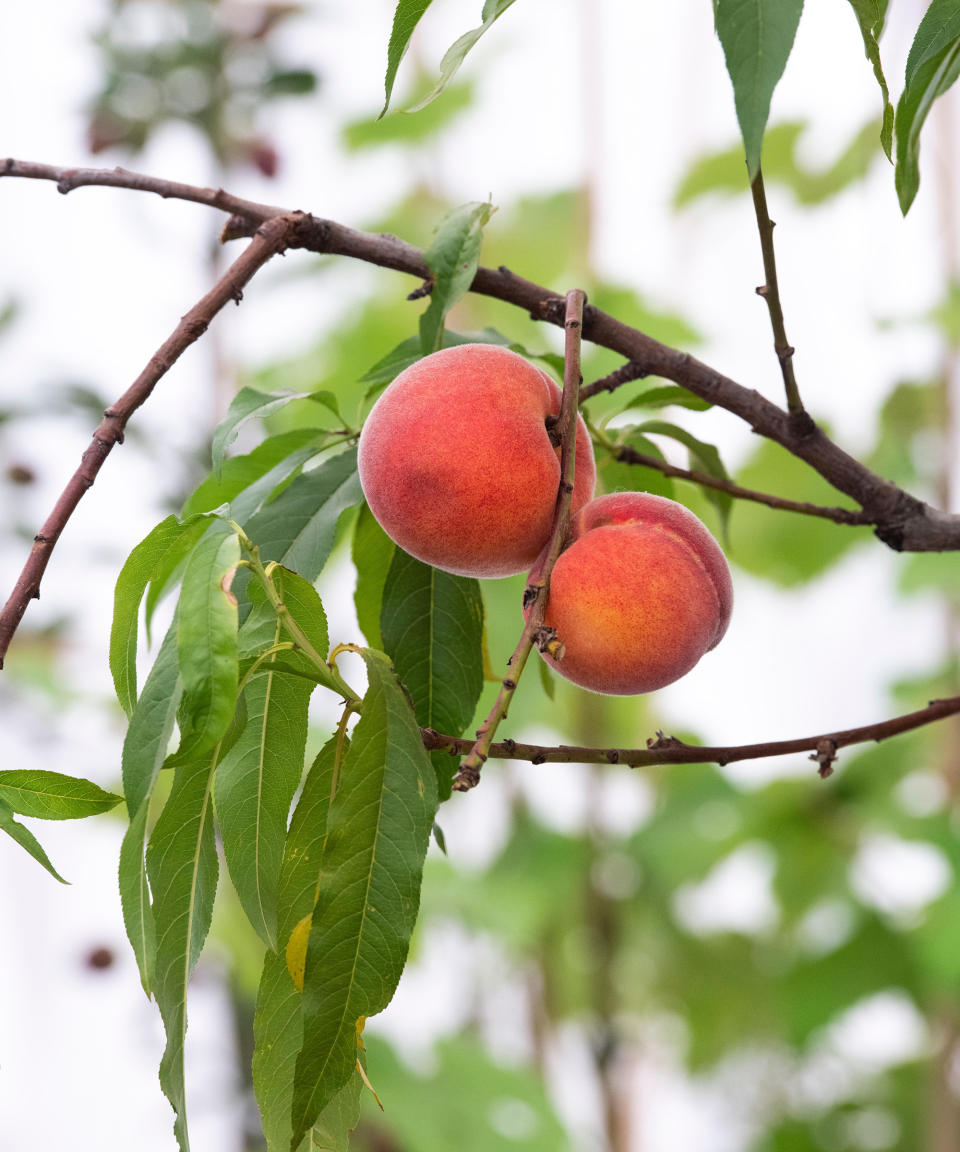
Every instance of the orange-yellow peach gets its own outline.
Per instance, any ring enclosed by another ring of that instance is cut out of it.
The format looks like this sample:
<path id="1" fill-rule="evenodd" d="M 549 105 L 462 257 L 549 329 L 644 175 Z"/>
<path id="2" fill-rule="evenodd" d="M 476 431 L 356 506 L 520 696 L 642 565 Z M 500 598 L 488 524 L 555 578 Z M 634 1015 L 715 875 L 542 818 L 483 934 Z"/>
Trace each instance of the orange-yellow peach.
<path id="1" fill-rule="evenodd" d="M 495 345 L 467 344 L 435 352 L 407 368 L 385 389 L 366 420 L 359 441 L 359 476 L 367 503 L 383 530 L 403 549 L 428 564 L 457 574 L 481 577 L 506 577 L 529 568 L 546 544 L 551 530 L 560 479 L 559 449 L 551 442 L 546 421 L 559 413 L 561 390 L 545 373 L 514 352 Z M 576 447 L 573 506 L 576 511 L 592 498 L 595 484 L 595 463 L 587 429 L 579 419 Z"/>
<path id="2" fill-rule="evenodd" d="M 544 624 L 555 629 L 563 650 L 560 660 L 543 653 L 548 663 L 564 677 L 594 692 L 625 695 L 654 691 L 684 676 L 724 636 L 732 608 L 732 586 L 728 566 L 720 547 L 700 520 L 681 504 L 649 493 L 627 492 L 603 496 L 587 504 L 572 520 L 572 544 L 560 555 L 552 574 Z"/>

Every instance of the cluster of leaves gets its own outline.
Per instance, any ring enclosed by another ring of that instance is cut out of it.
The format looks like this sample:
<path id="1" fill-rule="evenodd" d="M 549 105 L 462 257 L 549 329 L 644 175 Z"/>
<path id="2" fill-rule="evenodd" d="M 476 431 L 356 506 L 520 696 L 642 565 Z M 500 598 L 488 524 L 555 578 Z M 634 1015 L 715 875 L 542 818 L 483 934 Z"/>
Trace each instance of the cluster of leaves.
<path id="1" fill-rule="evenodd" d="M 921 130 L 935 100 L 950 88 L 960 74 L 960 11 L 953 0 L 932 0 L 919 25 L 907 61 L 903 90 L 894 112 L 881 58 L 879 42 L 885 25 L 888 0 L 849 0 L 860 30 L 865 51 L 880 90 L 882 105 L 879 139 L 886 157 L 893 160 L 895 139 L 895 184 L 902 212 L 907 213 L 919 188 L 919 151 Z M 715 27 L 721 42 L 733 89 L 749 179 L 753 180 L 759 172 L 772 96 L 788 62 L 803 9 L 803 0 L 759 0 L 746 4 L 738 0 L 713 0 Z M 437 97 L 458 70 L 466 55 L 493 23 L 511 6 L 514 0 L 485 0 L 481 25 L 458 39 L 443 56 L 438 83 L 409 110 L 414 111 Z M 399 66 L 416 27 L 430 6 L 430 0 L 398 0 L 389 46 L 384 113 L 389 106 Z"/>
<path id="2" fill-rule="evenodd" d="M 131 821 L 121 851 L 120 879 L 125 922 L 146 991 L 156 998 L 168 1034 L 160 1080 L 177 1113 L 177 1139 L 187 1148 L 183 1052 L 187 985 L 210 925 L 218 878 L 217 837 L 240 904 L 266 949 L 255 1017 L 254 1083 L 269 1147 L 343 1147 L 356 1120 L 364 1063 L 363 1022 L 388 1004 L 403 969 L 419 903 L 420 880 L 436 805 L 450 796 L 454 759 L 422 749 L 421 727 L 460 736 L 474 718 L 484 681 L 484 601 L 479 582 L 434 570 L 394 547 L 363 504 L 356 471 L 355 430 L 343 416 L 344 400 L 331 390 L 281 394 L 248 387 L 240 390 L 212 441 L 213 471 L 187 499 L 179 515 L 166 518 L 135 548 L 118 578 L 110 666 L 129 724 L 123 755 L 123 789 Z M 446 314 L 464 296 L 476 269 L 490 204 L 469 204 L 447 216 L 426 253 L 433 288 L 416 337 L 408 337 L 359 377 L 358 416 L 401 369 L 437 348 L 478 338 L 532 353 L 489 327 L 471 338 L 445 328 Z M 342 679 L 315 584 L 332 554 L 338 535 L 350 535 L 358 621 L 369 645 L 361 650 L 369 683 L 362 697 Z M 673 423 L 649 419 L 613 432 L 607 425 L 624 408 L 647 412 L 670 405 L 703 409 L 674 387 L 654 386 L 598 409 L 597 438 L 615 451 L 614 435 L 661 454 L 651 437 L 679 440 L 702 468 L 726 476 L 715 449 Z M 345 701 L 338 729 L 305 770 L 309 701 L 317 688 Z M 142 607 L 148 630 L 165 595 L 180 585 L 171 623 L 141 688 L 136 674 Z M 238 457 L 225 455 L 242 427 L 254 418 L 290 424 Z M 540 358 L 555 369 L 563 365 L 547 353 Z M 519 595 L 507 620 L 519 621 Z"/>
<path id="3" fill-rule="evenodd" d="M 231 460 L 214 487 L 230 506 L 219 514 L 203 511 L 165 520 L 133 551 L 118 580 L 111 662 L 119 696 L 130 716 L 123 756 L 123 786 L 131 821 L 121 851 L 120 881 L 125 921 L 145 988 L 156 997 L 168 1033 L 160 1080 L 176 1111 L 180 1147 L 188 1148 L 183 1061 L 187 983 L 209 928 L 218 876 L 215 824 L 228 869 L 243 908 L 268 949 L 256 1015 L 255 1085 L 271 1147 L 296 1147 L 315 1125 L 314 1148 L 325 1130 L 345 1130 L 355 1124 L 363 1021 L 387 1004 L 399 979 L 417 911 L 420 877 L 437 800 L 437 782 L 407 697 L 384 654 L 362 648 L 369 687 L 361 701 L 330 662 L 326 618 L 313 581 L 329 557 L 340 515 L 360 501 L 353 449 L 327 454 L 317 466 L 301 472 L 326 435 L 271 437 L 249 456 Z M 139 696 L 135 694 L 138 612 L 145 594 L 148 614 L 174 579 L 181 583 L 174 617 Z M 317 686 L 346 700 L 341 723 L 304 774 L 309 702 Z M 175 752 L 167 751 L 175 725 L 180 735 Z M 348 736 L 347 721 L 356 712 L 361 718 Z M 174 770 L 168 791 L 163 785 L 166 768 Z M 301 791 L 288 831 L 291 803 Z M 158 816 L 159 792 L 169 791 Z M 399 606 L 398 627 L 410 608 Z"/>

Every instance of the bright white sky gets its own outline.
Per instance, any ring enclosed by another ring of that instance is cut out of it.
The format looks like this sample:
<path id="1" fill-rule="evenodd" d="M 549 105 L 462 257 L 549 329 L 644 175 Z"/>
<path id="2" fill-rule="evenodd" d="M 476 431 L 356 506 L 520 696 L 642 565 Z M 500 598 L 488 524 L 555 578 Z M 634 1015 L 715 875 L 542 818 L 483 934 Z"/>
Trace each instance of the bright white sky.
<path id="1" fill-rule="evenodd" d="M 556 0 L 547 7 L 518 2 L 480 45 L 467 69 L 480 77 L 481 101 L 455 133 L 439 142 L 429 162 L 453 200 L 510 198 L 577 182 L 588 165 L 596 195 L 595 262 L 599 269 L 689 316 L 709 338 L 700 356 L 743 383 L 780 398 L 765 308 L 752 292 L 762 276 L 751 208 L 747 202 L 701 202 L 677 219 L 668 210 L 672 191 L 689 158 L 735 139 L 733 101 L 706 5 L 634 4 L 623 0 Z M 161 1025 L 140 991 L 114 892 L 119 827 L 101 819 L 95 828 L 42 825 L 41 838 L 73 887 L 62 890 L 19 850 L 0 842 L 0 984 L 19 993 L 6 1004 L 0 1039 L 0 1149 L 33 1152 L 38 1130 L 68 1132 L 77 1152 L 120 1152 L 135 1134 L 140 1152 L 171 1152 L 170 1114 L 156 1083 Z M 15 293 L 26 305 L 0 359 L 0 404 L 41 400 L 44 389 L 64 380 L 88 382 L 110 397 L 120 393 L 204 288 L 201 248 L 211 230 L 205 209 L 127 193 L 84 188 L 63 199 L 46 183 L 0 181 L 0 299 Z M 660 699 L 669 718 L 689 719 L 714 743 L 779 737 L 867 722 L 885 713 L 888 680 L 928 665 L 938 645 L 938 618 L 929 606 L 895 603 L 891 590 L 896 559 L 880 547 L 856 555 L 813 588 L 789 596 L 737 575 L 737 614 L 724 644 Z M 805 401 L 854 452 L 870 442 L 875 403 L 900 375 L 928 372 L 939 354 L 929 335 L 907 327 L 876 331 L 878 318 L 921 314 L 939 292 L 934 136 L 927 134 L 921 194 L 907 222 L 901 221 L 887 166 L 822 210 L 801 214 L 785 194 L 771 193 L 787 323 Z M 117 777 L 121 728 L 107 706 L 106 642 L 113 583 L 123 556 L 156 520 L 157 473 L 130 445 L 114 452 L 58 548 L 30 624 L 49 624 L 82 596 L 85 616 L 71 643 L 68 672 L 76 693 L 54 710 L 45 696 L 0 682 L 0 765 L 49 767 L 112 783 Z M 332 0 L 290 35 L 289 59 L 312 63 L 325 78 L 321 101 L 287 105 L 278 121 L 284 170 L 275 184 L 246 175 L 232 190 L 361 226 L 396 198 L 410 178 L 401 153 L 345 157 L 337 146 L 337 124 L 378 107 L 391 10 L 389 0 Z M 69 5 L 7 4 L 0 15 L 0 153 L 57 164 L 85 164 L 82 106 L 98 80 L 89 38 L 107 6 L 99 0 L 74 0 Z M 791 63 L 774 101 L 773 120 L 808 116 L 810 158 L 830 159 L 880 104 L 849 6 L 808 3 Z M 282 287 L 265 275 L 248 290 L 242 309 L 216 321 L 232 358 L 263 362 L 312 341 L 317 317 L 337 305 L 322 288 Z M 198 1149 L 231 1149 L 236 1118 L 215 1106 L 230 1076 L 223 997 L 216 979 L 199 980 L 191 1006 L 191 1038 L 197 1060 L 192 1121 Z M 79 418 L 72 426 L 42 420 L 18 443 L 0 432 L 3 459 L 37 466 L 41 479 L 16 508 L 2 510 L 35 531 L 88 441 L 90 428 Z M 219 415 L 204 383 L 205 353 L 197 347 L 165 379 L 136 426 L 185 446 L 194 443 Z M 203 152 L 188 132 L 171 131 L 132 166 L 197 184 L 212 178 Z M 479 16 L 478 0 L 447 0 L 431 9 L 416 51 L 432 63 Z M 646 1148 L 724 1152 L 702 1110 L 681 1143 L 652 1106 Z M 895 95 L 920 3 L 893 5 L 884 53 Z M 497 809 L 493 790 L 452 807 L 447 837 L 472 852 L 479 817 Z M 750 434 L 719 410 L 701 424 L 733 463 L 750 449 Z M 116 949 L 119 962 L 102 975 L 82 971 L 84 950 L 102 942 Z M 0 595 L 11 586 L 24 556 L 16 550 L 0 557 Z M 332 590 L 336 617 L 350 621 L 349 587 Z M 391 1013 L 402 1033 L 410 1000 L 404 989 Z M 676 1086 L 656 1079 L 676 1118 Z M 363 286 L 365 271 L 343 269 L 351 291 Z M 567 776 L 573 802 L 582 783 L 573 768 Z M 760 780 L 765 769 L 752 765 L 739 775 Z M 26 723 L 7 723 L 12 703 Z M 589 1101 L 578 1120 L 589 1130 Z"/>

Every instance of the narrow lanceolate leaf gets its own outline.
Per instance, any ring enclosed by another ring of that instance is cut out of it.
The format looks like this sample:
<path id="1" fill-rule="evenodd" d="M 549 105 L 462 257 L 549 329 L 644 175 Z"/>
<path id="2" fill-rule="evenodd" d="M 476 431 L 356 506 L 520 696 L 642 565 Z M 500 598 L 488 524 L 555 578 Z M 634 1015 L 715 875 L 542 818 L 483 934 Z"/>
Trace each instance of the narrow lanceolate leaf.
<path id="1" fill-rule="evenodd" d="M 472 718 L 483 686 L 482 636 L 483 632 L 483 604 L 477 580 L 441 572 L 396 548 L 383 591 L 381 626 L 385 651 L 391 656 L 396 672 L 412 699 L 418 725 L 459 737 Z M 455 760 L 444 752 L 432 754 L 441 799 L 449 797 Z"/>
<path id="2" fill-rule="evenodd" d="M 296 399 L 304 399 L 305 393 L 264 393 L 249 387 L 244 387 L 234 397 L 230 404 L 227 414 L 217 427 L 214 434 L 211 448 L 213 468 L 216 476 L 220 476 L 226 450 L 236 438 L 242 426 L 256 416 L 262 417 Z"/>
<path id="3" fill-rule="evenodd" d="M 298 1058 L 294 1080 L 292 1148 L 297 1146 L 331 1100 L 354 1073 L 358 1056 L 358 1022 L 383 1010 L 392 998 L 403 968 L 417 914 L 423 865 L 436 807 L 435 772 L 423 748 L 418 725 L 385 655 L 364 649 L 369 687 L 329 812 L 319 882 L 319 892 L 308 943 L 303 998 L 303 1047 Z"/>
<path id="4" fill-rule="evenodd" d="M 441 62 L 439 80 L 435 87 L 420 101 L 410 109 L 411 113 L 420 110 L 437 98 L 447 86 L 460 67 L 467 54 L 500 16 L 513 4 L 515 0 L 485 0 L 482 11 L 482 23 L 456 40 L 446 52 Z"/>
<path id="5" fill-rule="evenodd" d="M 215 790 L 218 821 L 223 838 L 224 853 L 232 880 L 249 921 L 268 946 L 275 947 L 276 888 L 289 807 L 302 772 L 307 729 L 307 712 L 312 686 L 309 682 L 273 673 L 266 664 L 264 672 L 255 676 L 245 690 L 248 724 L 235 745 L 217 769 Z"/>
<path id="6" fill-rule="evenodd" d="M 130 822 L 121 844 L 119 868 L 119 887 L 125 928 L 136 958 L 144 991 L 151 994 L 155 955 L 155 934 L 144 855 L 146 844 L 149 801 L 168 750 L 181 693 L 176 641 L 176 622 L 169 628 L 130 720 L 122 751 L 122 777 Z"/>
<path id="7" fill-rule="evenodd" d="M 267 660 L 245 689 L 246 726 L 217 768 L 215 790 L 217 816 L 230 875 L 247 916 L 268 947 L 277 949 L 277 889 L 290 806 L 303 772 L 309 701 L 315 684 L 309 680 L 276 672 Z M 328 646 L 326 619 L 319 596 L 310 584 L 294 574 L 277 568 L 273 576 L 283 600 L 317 653 L 325 660 Z M 312 664 L 302 653 L 286 653 L 284 661 L 294 667 L 313 668 Z M 283 632 L 280 620 L 274 619 L 274 640 L 279 640 Z"/>
<path id="8" fill-rule="evenodd" d="M 389 106 L 398 68 L 407 50 L 410 40 L 417 25 L 430 4 L 432 0 L 398 0 L 388 47 L 387 66 L 385 77 L 385 102 L 380 117 L 385 114 Z"/>
<path id="9" fill-rule="evenodd" d="M 337 744 L 334 738 L 321 750 L 309 772 L 291 822 L 285 847 L 278 894 L 277 949 L 266 954 L 254 1019 L 253 1081 L 269 1152 L 289 1152 L 291 1141 L 292 1072 L 303 1038 L 301 995 L 290 974 L 286 952 L 291 933 L 313 911 L 331 793 L 336 770 Z M 305 1152 L 325 1148 L 346 1152 L 350 1130 L 357 1124 L 362 1078 L 355 1072 L 328 1104 L 301 1145 Z"/>
<path id="10" fill-rule="evenodd" d="M 237 602 L 229 587 L 240 556 L 239 538 L 225 525 L 219 524 L 200 541 L 187 560 L 177 612 L 177 648 L 184 691 L 178 719 L 181 730 L 181 744 L 177 759 L 211 749 L 222 738 L 235 712 L 238 680 L 237 663 Z"/>
<path id="11" fill-rule="evenodd" d="M 200 539 L 215 521 L 214 515 L 205 512 L 181 518 L 185 530 L 159 560 L 151 575 L 145 599 L 145 623 L 148 642 L 151 638 L 152 623 L 156 608 L 180 581 L 188 557 Z"/>
<path id="12" fill-rule="evenodd" d="M 691 470 L 699 470 L 717 479 L 729 481 L 729 475 L 715 446 L 702 441 L 695 437 L 685 429 L 665 421 L 649 421 L 637 426 L 637 431 L 642 433 L 667 436 L 681 443 L 688 449 Z M 725 534 L 727 530 L 733 501 L 729 494 L 718 489 L 703 487 L 704 496 L 717 509 Z"/>
<path id="13" fill-rule="evenodd" d="M 917 192 L 919 184 L 919 150 L 921 130 L 934 101 L 951 87 L 960 73 L 960 5 L 954 0 L 932 0 L 921 22 L 908 55 L 904 90 L 897 107 L 895 123 L 896 145 L 895 183 L 902 212 L 906 214 Z"/>
<path id="14" fill-rule="evenodd" d="M 146 855 L 156 934 L 156 969 L 153 989 L 166 1031 L 167 1042 L 160 1066 L 160 1083 L 176 1114 L 174 1129 L 181 1152 L 189 1152 L 184 1080 L 184 1045 L 187 1022 L 186 1005 L 188 982 L 209 928 L 217 882 L 218 867 L 213 825 L 211 785 L 219 748 L 215 747 L 182 762 L 176 771 L 171 793 L 152 833 Z"/>
<path id="15" fill-rule="evenodd" d="M 255 1052 L 253 1057 L 254 1081 L 268 1152 L 289 1152 L 291 1145 L 291 1106 L 293 1090 L 291 1075 L 302 1040 L 301 994 L 293 984 L 284 956 L 268 950 L 258 992 L 257 1007 L 254 1019 Z M 363 1081 L 356 1067 L 345 1083 L 325 1105 L 313 1126 L 300 1142 L 297 1152 L 348 1152 L 351 1132 L 358 1124 Z"/>
<path id="16" fill-rule="evenodd" d="M 105 791 L 95 784 L 87 780 L 45 770 L 0 770 L 0 799 L 14 811 L 22 815 L 53 820 L 76 819 L 107 811 L 122 801 L 121 797 Z"/>
<path id="17" fill-rule="evenodd" d="M 444 338 L 444 319 L 450 309 L 468 290 L 474 278 L 478 266 L 484 228 L 494 210 L 493 205 L 487 202 L 473 202 L 461 206 L 452 212 L 441 222 L 432 245 L 423 255 L 431 272 L 433 281 L 429 305 L 420 320 L 420 342 L 422 355 L 427 355 L 442 348 Z"/>
<path id="18" fill-rule="evenodd" d="M 697 396 L 680 386 L 676 385 L 662 385 L 653 387 L 639 393 L 629 401 L 621 411 L 627 411 L 639 407 L 648 407 L 657 408 L 671 406 L 677 406 L 697 411 L 706 411 L 712 407 L 712 403 Z"/>
<path id="19" fill-rule="evenodd" d="M 46 853 L 36 838 L 30 830 L 15 819 L 13 811 L 8 804 L 0 799 L 0 831 L 4 832 L 23 848 L 52 875 L 55 879 L 64 884 L 68 883 L 55 869 Z"/>
<path id="20" fill-rule="evenodd" d="M 763 136 L 768 118 L 772 94 L 782 75 L 793 44 L 804 0 L 714 0 L 715 27 L 723 48 L 727 70 L 732 80 L 737 115 L 744 143 L 749 176 L 752 181 L 759 171 Z"/>
<path id="21" fill-rule="evenodd" d="M 331 552 L 340 515 L 363 499 L 356 470 L 356 450 L 350 450 L 331 457 L 318 467 L 297 477 L 284 491 L 247 522 L 244 530 L 259 547 L 262 561 L 277 561 L 311 581 L 318 576 Z"/>
<path id="22" fill-rule="evenodd" d="M 206 518 L 194 518 L 184 522 L 171 515 L 157 525 L 132 551 L 120 572 L 115 591 L 109 658 L 111 670 L 118 698 L 128 717 L 132 712 L 137 696 L 137 671 L 136 667 L 139 607 L 148 582 L 167 565 L 174 569 L 209 526 L 210 520 Z"/>
<path id="23" fill-rule="evenodd" d="M 313 455 L 321 450 L 329 434 L 318 429 L 296 429 L 267 438 L 247 454 L 232 457 L 224 461 L 219 477 L 212 474 L 207 476 L 187 499 L 181 511 L 183 519 L 197 512 L 211 511 L 229 503 L 231 518 L 242 523 L 264 503 L 276 487 L 296 471 Z"/>
<path id="24" fill-rule="evenodd" d="M 354 600 L 359 625 L 369 645 L 374 648 L 382 648 L 380 617 L 384 586 L 396 546 L 379 525 L 365 503 L 361 508 L 356 522 L 352 544 L 352 557 L 356 573 Z"/>
<path id="25" fill-rule="evenodd" d="M 865 53 L 873 68 L 874 74 L 881 91 L 883 110 L 881 133 L 881 142 L 887 158 L 891 159 L 894 112 L 889 96 L 889 89 L 883 72 L 879 49 L 879 38 L 883 30 L 888 0 L 849 0 L 858 21 L 864 45 Z"/>

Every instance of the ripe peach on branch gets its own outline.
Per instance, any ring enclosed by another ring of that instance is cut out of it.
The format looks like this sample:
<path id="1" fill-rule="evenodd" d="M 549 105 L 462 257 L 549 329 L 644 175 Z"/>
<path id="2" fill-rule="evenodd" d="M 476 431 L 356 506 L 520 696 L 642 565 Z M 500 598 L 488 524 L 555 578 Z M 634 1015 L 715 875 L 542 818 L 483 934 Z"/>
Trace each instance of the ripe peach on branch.
<path id="1" fill-rule="evenodd" d="M 728 566 L 719 545 L 699 519 L 679 503 L 648 493 L 623 491 L 588 502 L 572 519 L 572 543 L 558 558 L 551 574 L 544 624 L 560 643 L 541 653 L 548 664 L 567 679 L 590 690 L 608 694 L 633 694 L 653 691 L 684 676 L 725 634 L 732 607 L 732 586 Z M 530 580 L 539 577 L 535 566 Z"/>
<path id="2" fill-rule="evenodd" d="M 514 352 L 496 345 L 466 344 L 433 353 L 404 370 L 384 391 L 367 418 L 360 438 L 358 463 L 361 485 L 373 515 L 395 543 L 420 560 L 449 572 L 476 577 L 504 577 L 529 569 L 545 545 L 551 532 L 560 480 L 559 450 L 549 431 L 560 409 L 561 390 L 545 372 Z M 574 512 L 592 499 L 595 483 L 595 464 L 589 435 L 583 421 L 578 419 L 573 500 Z"/>

